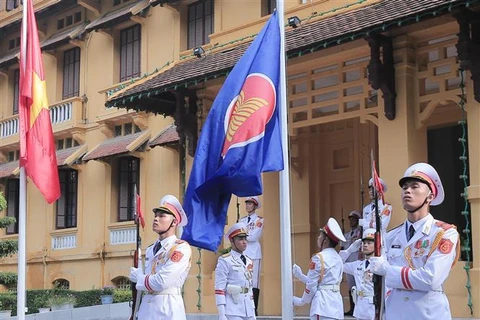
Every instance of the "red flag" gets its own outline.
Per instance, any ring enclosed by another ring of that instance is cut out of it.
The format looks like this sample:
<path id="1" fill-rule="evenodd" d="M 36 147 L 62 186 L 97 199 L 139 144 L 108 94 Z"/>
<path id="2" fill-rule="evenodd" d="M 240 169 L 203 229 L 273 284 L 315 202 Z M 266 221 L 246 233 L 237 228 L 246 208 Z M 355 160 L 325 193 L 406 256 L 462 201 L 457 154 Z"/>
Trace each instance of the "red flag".
<path id="1" fill-rule="evenodd" d="M 20 134 L 20 165 L 25 168 L 26 173 L 41 192 L 49 204 L 55 201 L 60 197 L 60 189 L 55 146 L 47 99 L 45 79 L 37 27 L 32 0 L 24 0 L 24 5 L 27 10 L 26 28 L 27 32 L 27 38 L 22 40 L 22 46 L 20 60 L 20 83 L 19 106 Z"/>
<path id="2" fill-rule="evenodd" d="M 145 226 L 145 222 L 143 214 L 141 210 L 141 199 L 139 195 L 137 193 L 136 196 L 136 210 L 139 221 L 143 229 Z"/>
<path id="3" fill-rule="evenodd" d="M 376 168 L 375 160 L 373 160 L 373 184 L 377 194 L 378 195 L 381 197 L 383 203 L 384 201 L 384 191 L 383 186 L 381 182 L 377 173 Z"/>

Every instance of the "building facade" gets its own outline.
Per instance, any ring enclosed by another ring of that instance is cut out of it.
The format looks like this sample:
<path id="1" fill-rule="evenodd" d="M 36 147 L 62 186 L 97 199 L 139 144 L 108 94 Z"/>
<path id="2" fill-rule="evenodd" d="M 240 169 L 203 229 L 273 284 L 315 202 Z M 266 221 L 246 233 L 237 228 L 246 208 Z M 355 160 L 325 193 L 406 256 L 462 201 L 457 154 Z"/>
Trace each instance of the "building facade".
<path id="1" fill-rule="evenodd" d="M 135 245 L 134 186 L 138 188 L 147 222 L 146 230 L 141 231 L 144 248 L 156 240 L 150 229 L 154 214 L 148 214 L 164 194 L 183 195 L 201 126 L 226 76 L 274 9 L 274 1 L 181 0 L 111 0 L 34 0 L 41 43 L 51 116 L 56 143 L 62 198 L 48 206 L 31 181 L 27 185 L 27 285 L 29 289 L 51 288 L 55 283 L 78 291 L 109 285 L 126 286 Z M 465 248 L 461 261 L 454 266 L 445 288 L 455 317 L 470 317 L 469 300 L 473 303 L 474 317 L 480 317 L 479 235 L 480 193 L 480 83 L 478 79 L 478 1 L 404 0 L 286 1 L 286 17 L 297 16 L 299 24 L 286 26 L 287 75 L 292 196 L 292 230 L 293 260 L 306 269 L 311 254 L 315 252 L 318 231 L 331 215 L 342 222 L 349 212 L 367 203 L 372 150 L 381 175 L 390 188 L 385 199 L 394 206 L 390 228 L 402 223 L 406 216 L 401 206 L 398 180 L 409 165 L 420 160 L 436 166 L 446 187 L 446 202 L 431 212 L 437 218 L 457 225 Z M 21 6 L 18 0 L 0 0 L 0 187 L 10 204 L 3 214 L 18 217 L 18 82 Z M 278 173 L 265 173 L 261 213 L 265 218 L 259 314 L 278 315 L 281 311 L 280 235 Z M 191 273 L 184 287 L 187 313 L 216 313 L 213 275 L 217 254 L 194 249 Z M 0 271 L 16 271 L 16 256 L 1 260 Z M 236 199 L 232 199 L 228 215 L 229 226 L 237 220 Z M 18 239 L 16 224 L 5 231 L 1 239 Z M 301 294 L 303 284 L 293 283 L 296 294 Z M 346 303 L 349 294 L 342 288 Z M 244 209 L 240 198 L 240 216 Z M 308 313 L 305 307 L 297 313 Z"/>

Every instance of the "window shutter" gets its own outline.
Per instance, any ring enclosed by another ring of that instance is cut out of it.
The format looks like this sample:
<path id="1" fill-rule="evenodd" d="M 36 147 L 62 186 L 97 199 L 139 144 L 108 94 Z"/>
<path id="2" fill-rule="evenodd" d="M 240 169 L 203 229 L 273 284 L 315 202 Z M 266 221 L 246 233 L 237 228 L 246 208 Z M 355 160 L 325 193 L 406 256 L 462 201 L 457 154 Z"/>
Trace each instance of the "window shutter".
<path id="1" fill-rule="evenodd" d="M 15 4 L 16 0 L 6 0 L 6 10 L 7 12 L 15 9 Z"/>
<path id="2" fill-rule="evenodd" d="M 14 84 L 14 88 L 13 107 L 13 115 L 18 114 L 19 109 L 19 69 L 16 69 L 14 72 L 14 80 L 13 78 Z"/>
<path id="3" fill-rule="evenodd" d="M 19 206 L 19 179 L 9 179 L 7 183 L 7 194 L 8 192 L 7 201 L 7 216 L 16 218 L 16 223 L 8 226 L 6 230 L 7 234 L 14 234 L 18 233 Z"/>

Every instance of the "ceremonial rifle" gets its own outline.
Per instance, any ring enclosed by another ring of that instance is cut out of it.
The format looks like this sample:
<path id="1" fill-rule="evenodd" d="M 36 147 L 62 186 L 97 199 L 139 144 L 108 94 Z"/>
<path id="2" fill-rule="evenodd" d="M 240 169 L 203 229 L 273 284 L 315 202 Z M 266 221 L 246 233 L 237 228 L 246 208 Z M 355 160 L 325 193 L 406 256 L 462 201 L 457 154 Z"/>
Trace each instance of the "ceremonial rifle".
<path id="1" fill-rule="evenodd" d="M 342 233 L 345 233 L 344 221 L 343 206 L 341 208 L 341 219 L 342 229 Z"/>
<path id="2" fill-rule="evenodd" d="M 140 205 L 140 198 L 137 193 L 136 185 L 134 185 L 134 216 L 136 227 L 136 249 L 134 253 L 133 262 L 133 266 L 136 268 L 143 269 L 141 249 L 140 225 L 141 223 L 143 228 L 145 223 L 142 214 L 139 209 Z M 131 306 L 132 312 L 129 320 L 137 320 L 137 313 L 139 309 L 141 298 L 141 292 L 138 292 L 136 288 L 136 283 L 132 282 L 131 281 L 132 299 L 132 304 Z"/>
<path id="3" fill-rule="evenodd" d="M 372 186 L 372 192 L 374 200 L 375 209 L 375 213 L 376 229 L 374 239 L 375 240 L 374 247 L 374 256 L 378 257 L 381 256 L 381 248 L 382 244 L 381 235 L 381 219 L 378 204 L 378 197 L 381 196 L 383 197 L 383 188 L 378 177 L 375 166 L 375 162 L 373 154 L 373 150 L 371 150 L 371 154 L 372 164 L 371 168 L 373 181 Z M 383 277 L 379 275 L 374 274 L 373 276 L 374 294 L 375 320 L 380 320 L 382 317 L 384 299 L 383 298 Z"/>

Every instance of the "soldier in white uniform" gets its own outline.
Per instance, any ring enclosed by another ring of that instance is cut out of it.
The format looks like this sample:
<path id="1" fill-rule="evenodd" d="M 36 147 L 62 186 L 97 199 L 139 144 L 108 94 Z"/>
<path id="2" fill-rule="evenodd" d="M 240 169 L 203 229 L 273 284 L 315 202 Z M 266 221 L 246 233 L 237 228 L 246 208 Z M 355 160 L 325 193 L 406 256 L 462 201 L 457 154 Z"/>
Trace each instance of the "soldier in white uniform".
<path id="1" fill-rule="evenodd" d="M 344 234 L 346 242 L 341 244 L 341 249 L 343 250 L 349 248 L 352 243 L 361 238 L 362 234 L 361 230 L 361 226 L 359 224 L 359 220 L 361 217 L 361 212 L 354 210 L 350 212 L 348 217 L 351 230 Z M 349 311 L 345 312 L 345 315 L 352 315 L 355 305 L 351 293 L 351 289 L 355 284 L 355 280 L 354 276 L 350 274 L 346 274 L 347 285 L 348 287 L 349 293 L 350 307 Z M 350 252 L 352 253 L 347 257 L 346 261 L 349 262 L 358 261 L 360 254 L 359 250 Z"/>
<path id="2" fill-rule="evenodd" d="M 309 269 L 307 275 L 304 274 L 299 266 L 295 264 L 293 266 L 293 275 L 298 279 L 306 284 L 306 289 L 302 297 L 303 298 L 293 297 L 293 302 L 294 306 L 299 306 L 311 302 L 310 315 L 310 320 L 329 319 L 344 319 L 343 300 L 340 291 L 340 284 L 342 280 L 343 270 L 343 261 L 335 249 L 340 241 L 346 241 L 340 227 L 335 219 L 329 218 L 327 225 L 320 229 L 320 234 L 317 240 L 320 252 L 313 255 L 310 261 Z"/>
<path id="3" fill-rule="evenodd" d="M 187 277 L 191 264 L 191 249 L 188 243 L 177 238 L 175 234 L 176 228 L 187 225 L 187 218 L 183 209 L 177 198 L 171 195 L 167 195 L 161 199 L 159 207 L 153 209 L 155 216 L 152 229 L 160 236 L 157 241 L 146 249 L 145 260 L 145 272 L 139 268 L 131 268 L 130 280 L 135 283 L 140 295 L 142 290 L 143 292 L 137 320 L 155 320 L 159 319 L 170 320 L 186 320 L 184 302 L 181 293 L 181 289 Z"/>
<path id="4" fill-rule="evenodd" d="M 365 230 L 363 233 L 362 239 L 357 240 L 347 249 L 339 252 L 339 254 L 346 263 L 344 263 L 344 272 L 353 276 L 355 281 L 355 285 L 352 289 L 353 297 L 355 301 L 355 306 L 353 315 L 356 319 L 363 320 L 374 320 L 375 316 L 375 306 L 373 300 L 374 295 L 373 274 L 368 268 L 370 259 L 374 253 L 375 229 L 370 228 Z M 365 257 L 365 260 L 358 260 L 354 262 L 348 262 L 347 258 L 349 257 L 352 252 L 358 252 L 360 246 Z"/>
<path id="5" fill-rule="evenodd" d="M 231 244 L 231 251 L 219 257 L 215 271 L 215 295 L 216 303 L 219 314 L 219 320 L 255 320 L 255 307 L 253 302 L 252 285 L 252 270 L 254 267 L 251 259 L 245 255 L 245 250 L 248 246 L 247 235 L 247 228 L 244 223 L 238 222 L 231 227 L 225 235 L 225 237 Z"/>
<path id="6" fill-rule="evenodd" d="M 459 250 L 459 235 L 454 226 L 435 219 L 429 212 L 430 205 L 438 205 L 442 203 L 444 198 L 444 190 L 439 175 L 431 165 L 424 163 L 417 163 L 408 168 L 399 183 L 402 188 L 402 204 L 407 213 L 407 218 L 405 222 L 388 233 L 386 240 L 386 257 L 372 257 L 370 265 L 371 272 L 385 277 L 385 286 L 390 289 L 386 292 L 385 307 L 385 320 L 398 319 L 446 320 L 451 319 L 449 303 L 443 287 L 451 268 L 458 258 Z"/>
<path id="7" fill-rule="evenodd" d="M 251 197 L 247 197 L 245 201 L 246 207 L 247 215 L 239 220 L 239 222 L 243 222 L 247 227 L 248 231 L 248 238 L 247 236 L 248 245 L 245 253 L 253 262 L 253 292 L 256 314 L 257 315 L 259 295 L 259 287 L 260 283 L 259 279 L 261 267 L 262 252 L 261 248 L 260 239 L 263 233 L 264 222 L 264 218 L 256 214 L 256 210 L 260 208 L 261 204 L 257 196 L 253 196 Z"/>
<path id="8" fill-rule="evenodd" d="M 359 220 L 360 226 L 365 230 L 369 228 L 376 228 L 375 205 L 373 190 L 373 177 L 369 181 L 369 194 L 371 203 L 364 207 L 363 212 L 363 218 Z M 377 195 L 378 201 L 378 208 L 381 219 L 382 228 L 382 237 L 384 237 L 386 233 L 387 228 L 391 218 L 392 211 L 392 207 L 389 203 L 384 203 L 380 196 L 381 195 Z M 381 178 L 379 179 L 385 193 L 387 190 L 387 186 L 384 181 Z"/>

